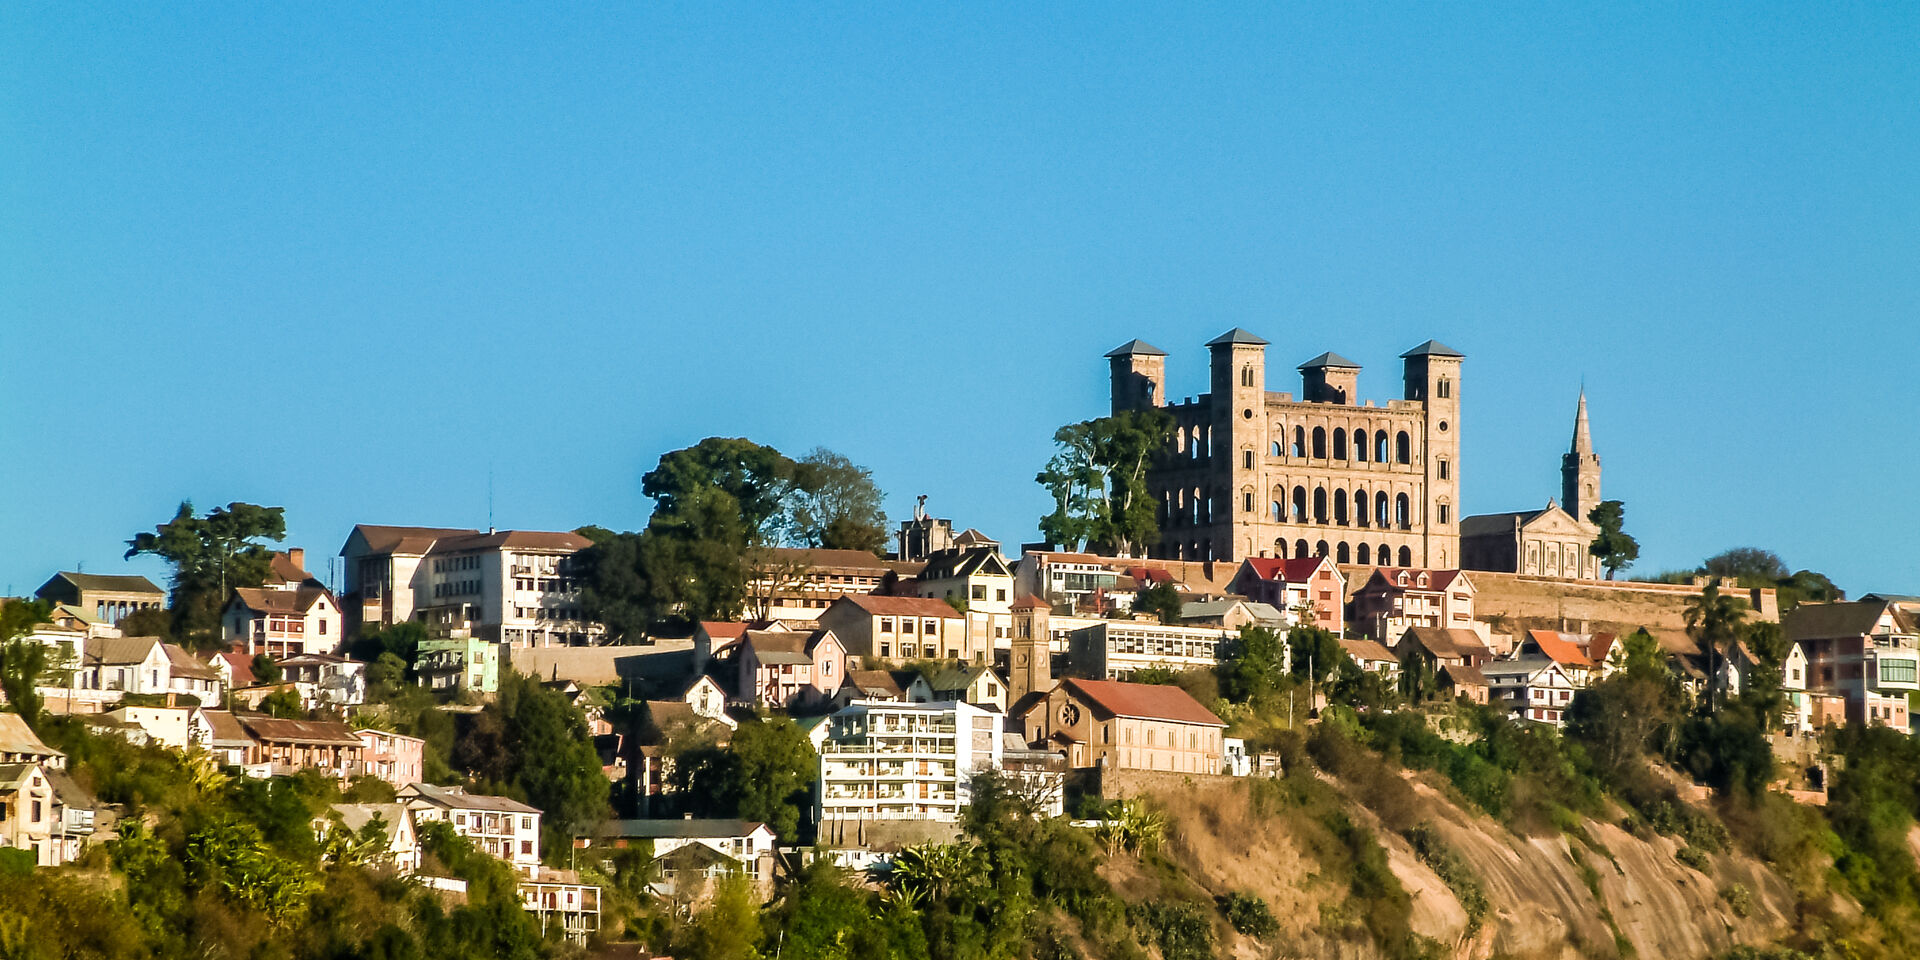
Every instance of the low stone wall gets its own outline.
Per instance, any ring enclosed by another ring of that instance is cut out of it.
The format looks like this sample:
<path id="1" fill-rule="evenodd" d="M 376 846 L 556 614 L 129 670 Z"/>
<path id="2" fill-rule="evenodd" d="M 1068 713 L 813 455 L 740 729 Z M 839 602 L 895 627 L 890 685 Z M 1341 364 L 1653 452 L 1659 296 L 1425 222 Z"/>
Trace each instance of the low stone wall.
<path id="1" fill-rule="evenodd" d="M 1476 619 L 1488 623 L 1493 632 L 1517 636 L 1528 629 L 1559 629 L 1574 632 L 1603 632 L 1628 633 L 1644 627 L 1669 646 L 1692 646 L 1685 636 L 1687 605 L 1702 594 L 1703 588 L 1691 585 L 1569 580 L 1476 571 L 1467 572 L 1477 590 L 1474 603 Z M 1748 603 L 1755 619 L 1778 620 L 1778 608 L 1774 589 L 1732 589 L 1726 592 Z"/>
<path id="2" fill-rule="evenodd" d="M 601 685 L 690 673 L 692 640 L 668 640 L 649 645 L 582 647 L 541 647 L 508 649 L 508 666 L 522 674 L 531 674 L 542 681 L 557 679 L 572 680 L 583 685 Z"/>
<path id="3" fill-rule="evenodd" d="M 1109 768 L 1086 771 L 1089 775 L 1086 788 L 1106 800 L 1121 799 L 1147 793 L 1163 793 L 1173 790 L 1189 790 L 1198 785 L 1212 785 L 1227 784 L 1244 778 L 1221 775 L 1182 773 L 1166 771 L 1151 771 Z"/>
<path id="4" fill-rule="evenodd" d="M 818 828 L 817 845 L 824 847 L 857 848 L 889 852 L 919 843 L 946 843 L 958 839 L 960 832 L 958 823 L 927 820 L 838 819 L 824 821 Z"/>

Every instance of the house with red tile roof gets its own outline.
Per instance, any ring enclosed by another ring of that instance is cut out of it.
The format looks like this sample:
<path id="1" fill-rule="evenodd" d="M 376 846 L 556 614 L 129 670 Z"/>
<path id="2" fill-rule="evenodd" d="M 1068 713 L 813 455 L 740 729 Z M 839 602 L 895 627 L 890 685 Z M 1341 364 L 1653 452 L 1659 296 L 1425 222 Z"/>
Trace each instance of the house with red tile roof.
<path id="1" fill-rule="evenodd" d="M 277 659 L 306 654 L 333 654 L 342 643 L 343 616 L 338 603 L 324 587 L 315 584 L 284 587 L 236 588 L 222 615 L 223 637 L 232 648 L 249 656 L 266 654 Z"/>
<path id="2" fill-rule="evenodd" d="M 991 638 L 970 636 L 967 618 L 944 600 L 930 598 L 847 594 L 835 600 L 819 617 L 820 626 L 835 633 L 850 657 L 869 657 L 888 660 L 935 659 L 985 663 L 991 653 Z"/>
<path id="3" fill-rule="evenodd" d="M 1584 688 L 1600 675 L 1600 667 L 1587 652 L 1590 638 L 1581 635 L 1547 630 L 1529 630 L 1522 638 L 1514 654 L 1514 659 L 1543 658 L 1558 664 L 1575 687 Z"/>
<path id="4" fill-rule="evenodd" d="M 1330 558 L 1321 555 L 1297 558 L 1279 558 L 1257 557 L 1244 559 L 1229 586 L 1230 592 L 1244 596 L 1252 601 L 1266 603 L 1293 617 L 1303 608 L 1310 610 L 1313 625 L 1337 634 L 1345 630 L 1346 578 Z"/>
<path id="5" fill-rule="evenodd" d="M 1446 629 L 1485 630 L 1474 618 L 1475 587 L 1464 571 L 1397 567 L 1376 567 L 1352 597 L 1350 625 L 1353 630 L 1383 643 L 1395 643 L 1407 629 L 1415 627 Z"/>
<path id="6" fill-rule="evenodd" d="M 1177 686 L 1069 678 L 1044 693 L 1032 693 L 1008 709 L 1029 744 L 1062 755 L 1070 767 L 1095 767 L 1217 775 L 1223 773 L 1225 722 Z"/>

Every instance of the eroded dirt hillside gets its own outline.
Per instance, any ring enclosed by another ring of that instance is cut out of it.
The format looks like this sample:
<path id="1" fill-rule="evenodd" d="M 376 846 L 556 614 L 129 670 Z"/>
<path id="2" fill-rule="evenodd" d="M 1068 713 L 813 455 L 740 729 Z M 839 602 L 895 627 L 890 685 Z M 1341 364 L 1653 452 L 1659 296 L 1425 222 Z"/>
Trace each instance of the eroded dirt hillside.
<path id="1" fill-rule="evenodd" d="M 1468 812 L 1426 784 L 1414 782 L 1423 820 L 1469 868 L 1487 900 L 1479 930 L 1469 933 L 1469 913 L 1456 895 L 1400 835 L 1384 829 L 1362 803 L 1348 801 L 1345 812 L 1384 848 L 1391 871 L 1411 897 L 1410 926 L 1459 960 L 1636 957 L 1681 960 L 1714 956 L 1739 943 L 1770 943 L 1789 933 L 1796 901 L 1787 883 L 1759 862 L 1737 854 L 1712 854 L 1703 873 L 1675 858 L 1681 845 L 1666 836 L 1639 837 L 1611 823 L 1585 821 L 1589 841 L 1570 841 L 1561 835 L 1524 837 L 1479 812 Z M 1167 818 L 1165 855 L 1178 869 L 1178 878 L 1120 857 L 1106 868 L 1110 879 L 1130 898 L 1170 894 L 1169 885 L 1197 884 L 1187 895 L 1252 891 L 1268 899 L 1281 924 L 1281 934 L 1263 943 L 1223 930 L 1222 953 L 1246 958 L 1305 957 L 1368 960 L 1388 955 L 1365 934 L 1366 924 L 1342 913 L 1351 910 L 1349 891 L 1336 866 L 1323 872 L 1326 840 L 1298 820 L 1256 804 L 1246 782 L 1211 781 L 1137 786 Z"/>

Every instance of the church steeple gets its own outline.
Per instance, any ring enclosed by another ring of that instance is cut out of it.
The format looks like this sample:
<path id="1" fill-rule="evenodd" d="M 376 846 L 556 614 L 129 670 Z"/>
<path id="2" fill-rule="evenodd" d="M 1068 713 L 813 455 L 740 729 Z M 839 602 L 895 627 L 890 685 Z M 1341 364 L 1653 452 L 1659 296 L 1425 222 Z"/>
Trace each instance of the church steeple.
<path id="1" fill-rule="evenodd" d="M 1583 387 L 1579 397 L 1572 440 L 1569 452 L 1563 456 L 1562 473 L 1562 502 L 1567 513 L 1583 523 L 1588 521 L 1586 515 L 1600 503 L 1601 464 L 1598 455 L 1593 452 L 1585 393 Z"/>

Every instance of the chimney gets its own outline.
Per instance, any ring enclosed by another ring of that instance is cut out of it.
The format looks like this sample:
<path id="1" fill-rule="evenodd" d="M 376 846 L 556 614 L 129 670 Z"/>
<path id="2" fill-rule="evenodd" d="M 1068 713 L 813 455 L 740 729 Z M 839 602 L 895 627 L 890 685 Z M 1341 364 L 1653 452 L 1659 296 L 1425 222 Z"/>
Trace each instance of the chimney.
<path id="1" fill-rule="evenodd" d="M 293 547 L 295 548 L 289 548 L 286 552 L 287 557 L 294 566 L 304 570 L 304 548 Z"/>

